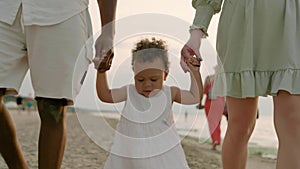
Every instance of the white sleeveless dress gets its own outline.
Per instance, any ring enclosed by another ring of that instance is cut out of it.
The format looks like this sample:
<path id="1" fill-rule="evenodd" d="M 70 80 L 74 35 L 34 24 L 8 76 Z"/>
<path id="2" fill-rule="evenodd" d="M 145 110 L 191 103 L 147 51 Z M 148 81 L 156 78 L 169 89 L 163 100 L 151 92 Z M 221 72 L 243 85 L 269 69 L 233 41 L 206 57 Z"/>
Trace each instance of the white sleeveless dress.
<path id="1" fill-rule="evenodd" d="M 136 89 L 134 85 L 127 85 L 127 99 L 117 126 L 113 144 L 111 148 L 110 154 L 105 164 L 104 169 L 189 169 L 181 144 L 179 136 L 174 125 L 170 87 L 166 86 L 158 93 L 151 97 L 147 98 L 137 93 Z"/>

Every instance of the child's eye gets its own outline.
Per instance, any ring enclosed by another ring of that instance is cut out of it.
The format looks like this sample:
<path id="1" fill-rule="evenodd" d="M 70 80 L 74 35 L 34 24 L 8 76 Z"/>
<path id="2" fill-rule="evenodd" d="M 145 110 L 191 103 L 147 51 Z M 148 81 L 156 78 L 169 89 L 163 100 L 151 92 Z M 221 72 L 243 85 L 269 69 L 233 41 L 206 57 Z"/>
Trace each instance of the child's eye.
<path id="1" fill-rule="evenodd" d="M 140 82 L 143 82 L 145 80 L 143 79 L 136 79 Z"/>
<path id="2" fill-rule="evenodd" d="M 156 81 L 159 79 L 151 79 L 151 81 L 155 82 Z"/>

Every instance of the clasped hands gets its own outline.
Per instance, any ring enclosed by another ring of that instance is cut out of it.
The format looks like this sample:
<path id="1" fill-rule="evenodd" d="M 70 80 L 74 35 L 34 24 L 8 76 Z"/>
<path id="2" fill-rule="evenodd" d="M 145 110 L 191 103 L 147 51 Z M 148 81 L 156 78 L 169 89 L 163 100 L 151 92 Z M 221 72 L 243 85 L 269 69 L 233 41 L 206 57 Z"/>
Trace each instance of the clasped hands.
<path id="1" fill-rule="evenodd" d="M 193 30 L 189 33 L 191 33 L 190 37 L 186 44 L 183 47 L 181 51 L 181 57 L 180 64 L 182 68 L 185 73 L 188 72 L 193 71 L 196 68 L 194 67 L 198 67 L 198 71 L 201 64 L 200 61 L 202 61 L 202 58 L 199 51 L 201 42 L 201 39 L 203 35 L 203 32 L 200 30 Z M 191 70 L 192 68 L 193 70 Z"/>
<path id="2" fill-rule="evenodd" d="M 105 72 L 110 69 L 114 55 L 113 44 L 114 37 L 109 33 L 108 33 L 103 32 L 97 39 L 95 45 L 96 54 L 94 60 L 93 58 L 94 67 L 101 73 Z M 184 72 L 198 71 L 201 64 L 202 58 L 199 51 L 201 42 L 201 38 L 199 38 L 198 34 L 199 33 L 195 31 L 193 32 L 192 30 L 190 38 L 187 42 L 183 47 L 181 51 L 181 57 L 180 64 Z"/>
<path id="3" fill-rule="evenodd" d="M 110 69 L 114 55 L 114 51 L 113 46 L 114 36 L 111 32 L 107 31 L 108 32 L 102 32 L 100 36 L 97 39 L 95 43 L 95 53 L 96 51 L 95 57 L 93 60 L 94 66 L 97 71 L 98 69 L 98 72 L 103 73 Z"/>

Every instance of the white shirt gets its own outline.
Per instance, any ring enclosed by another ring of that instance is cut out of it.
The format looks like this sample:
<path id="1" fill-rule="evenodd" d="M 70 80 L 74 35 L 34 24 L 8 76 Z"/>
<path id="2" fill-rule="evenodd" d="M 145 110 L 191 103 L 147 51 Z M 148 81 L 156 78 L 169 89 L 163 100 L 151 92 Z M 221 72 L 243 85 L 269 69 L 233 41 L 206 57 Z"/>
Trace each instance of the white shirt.
<path id="1" fill-rule="evenodd" d="M 89 0 L 0 0 L 0 21 L 7 23 L 11 25 L 14 21 L 18 11 L 22 5 L 22 10 L 23 24 L 27 26 L 32 25 L 51 25 L 59 23 L 64 21 L 88 8 Z"/>

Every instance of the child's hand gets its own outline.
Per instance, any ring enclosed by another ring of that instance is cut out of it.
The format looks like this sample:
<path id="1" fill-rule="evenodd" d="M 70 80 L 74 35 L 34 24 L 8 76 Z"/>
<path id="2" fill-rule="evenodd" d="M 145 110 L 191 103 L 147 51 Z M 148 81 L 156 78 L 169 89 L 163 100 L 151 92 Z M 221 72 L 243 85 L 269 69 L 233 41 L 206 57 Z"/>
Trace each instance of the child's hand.
<path id="1" fill-rule="evenodd" d="M 200 60 L 194 57 L 189 57 L 191 58 L 186 59 L 186 63 L 191 73 L 192 72 L 199 72 L 200 64 L 201 66 Z"/>
<path id="2" fill-rule="evenodd" d="M 99 71 L 97 72 L 103 73 L 110 69 L 112 62 L 112 60 L 114 56 L 114 54 L 112 50 L 110 50 L 106 53 L 107 54 L 103 53 L 101 58 L 99 57 L 95 57 L 93 60 L 93 61 L 95 68 Z"/>

